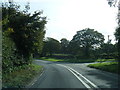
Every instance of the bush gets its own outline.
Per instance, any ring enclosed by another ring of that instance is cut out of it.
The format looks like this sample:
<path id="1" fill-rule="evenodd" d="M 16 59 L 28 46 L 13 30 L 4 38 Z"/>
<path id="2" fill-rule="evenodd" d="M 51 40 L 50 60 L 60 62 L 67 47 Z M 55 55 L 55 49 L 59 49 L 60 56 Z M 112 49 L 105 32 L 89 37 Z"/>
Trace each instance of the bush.
<path id="1" fill-rule="evenodd" d="M 6 72 L 11 72 L 13 68 L 14 64 L 13 62 L 15 62 L 16 58 L 15 53 L 16 49 L 14 43 L 15 42 L 11 42 L 13 41 L 9 38 L 9 33 L 7 32 L 3 32 L 3 34 L 2 38 L 3 36 L 2 41 L 2 68 L 3 70 L 1 71 Z"/>
<path id="2" fill-rule="evenodd" d="M 2 38 L 3 36 L 2 41 L 2 68 L 3 70 L 2 71 L 3 73 L 10 72 L 14 71 L 16 67 L 23 65 L 25 65 L 22 63 L 25 63 L 23 58 L 19 55 L 18 56 L 17 50 L 15 46 L 15 44 L 9 36 L 11 32 L 9 29 L 1 34 L 3 35 Z"/>
<path id="3" fill-rule="evenodd" d="M 115 51 L 115 53 L 109 53 L 109 55 L 106 53 L 101 54 L 97 57 L 104 59 L 113 59 L 118 57 L 118 55 Z"/>

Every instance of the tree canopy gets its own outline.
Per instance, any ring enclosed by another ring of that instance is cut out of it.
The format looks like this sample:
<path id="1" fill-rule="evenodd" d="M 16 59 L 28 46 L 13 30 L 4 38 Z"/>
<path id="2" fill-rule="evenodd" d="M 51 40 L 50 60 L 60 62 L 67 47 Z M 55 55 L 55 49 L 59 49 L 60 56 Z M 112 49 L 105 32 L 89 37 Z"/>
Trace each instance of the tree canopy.
<path id="1" fill-rule="evenodd" d="M 57 40 L 53 38 L 47 37 L 44 41 L 44 45 L 42 54 L 45 56 L 45 55 L 49 55 L 52 56 L 52 54 L 57 53 L 60 51 L 60 42 Z"/>
<path id="2" fill-rule="evenodd" d="M 40 11 L 36 12 L 36 10 L 33 14 L 29 13 L 28 14 L 29 7 L 30 9 L 29 4 L 26 5 L 24 10 L 23 11 L 20 9 L 20 5 L 15 4 L 17 3 L 11 2 L 5 2 L 7 3 L 2 3 L 2 33 L 3 37 L 2 42 L 2 59 L 3 67 L 4 71 L 9 71 L 14 70 L 13 68 L 17 67 L 15 66 L 20 66 L 22 65 L 31 63 L 32 58 L 31 58 L 34 53 L 36 52 L 40 53 L 42 52 L 43 44 L 43 40 L 45 33 L 45 24 L 47 23 L 46 18 L 47 17 L 43 17 L 40 15 L 44 12 Z"/>
<path id="3" fill-rule="evenodd" d="M 2 10 L 3 8 L 3 21 L 7 20 L 7 23 L 3 24 L 3 31 L 8 30 L 4 28 L 11 28 L 10 34 L 10 38 L 12 38 L 12 39 L 15 43 L 17 50 L 19 54 L 20 55 L 21 55 L 25 58 L 27 59 L 25 60 L 29 60 L 30 55 L 34 53 L 34 52 L 38 52 L 41 53 L 42 49 L 42 45 L 45 32 L 45 24 L 47 23 L 46 18 L 47 17 L 41 17 L 42 11 L 41 11 L 36 12 L 35 10 L 34 14 L 27 13 L 29 9 L 29 5 L 26 5 L 26 9 L 24 11 L 20 11 L 19 9 L 19 5 L 15 5 L 13 2 L 9 2 L 8 5 L 4 4 L 3 5 Z"/>
<path id="4" fill-rule="evenodd" d="M 120 58 L 120 0 L 108 0 L 108 4 L 111 6 L 114 6 L 115 7 L 117 3 L 118 7 L 118 13 L 117 18 L 118 22 L 118 26 L 115 32 L 115 36 L 117 41 L 118 53 L 118 61 Z"/>
<path id="5" fill-rule="evenodd" d="M 95 29 L 91 29 L 88 28 L 84 29 L 76 32 L 78 33 L 74 35 L 72 40 L 71 41 L 72 43 L 76 43 L 79 47 L 84 48 L 85 48 L 85 53 L 86 57 L 89 57 L 89 50 L 93 47 L 94 48 L 100 45 L 104 42 L 104 36 L 100 33 L 96 31 L 93 30 Z"/>
<path id="6" fill-rule="evenodd" d="M 65 38 L 63 38 L 59 41 L 61 41 L 61 53 L 68 53 L 68 49 L 69 41 Z"/>

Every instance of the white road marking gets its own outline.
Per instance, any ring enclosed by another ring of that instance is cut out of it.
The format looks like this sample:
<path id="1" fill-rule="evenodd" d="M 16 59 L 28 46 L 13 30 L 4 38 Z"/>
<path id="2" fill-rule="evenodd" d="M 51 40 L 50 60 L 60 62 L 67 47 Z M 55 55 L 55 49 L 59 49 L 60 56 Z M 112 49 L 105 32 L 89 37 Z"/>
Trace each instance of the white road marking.
<path id="1" fill-rule="evenodd" d="M 69 68 L 75 72 L 83 78 L 93 86 L 93 87 L 98 88 L 97 86 L 85 77 L 81 74 L 79 73 L 75 70 L 69 67 Z"/>
<path id="2" fill-rule="evenodd" d="M 82 83 L 86 88 L 92 88 L 81 79 L 81 80 L 79 76 L 80 76 L 85 79 L 87 82 L 90 83 L 94 88 L 99 88 L 93 83 L 81 74 L 72 68 L 64 65 L 61 65 L 61 64 L 56 64 L 62 66 L 68 69 L 73 75 L 76 76 L 77 79 L 82 82 Z M 78 75 L 80 75 L 78 76 Z"/>
<path id="3" fill-rule="evenodd" d="M 68 68 L 69 71 L 75 76 L 76 76 L 79 81 L 81 81 L 81 82 L 85 87 L 90 88 L 92 88 L 81 79 L 71 70 Z"/>

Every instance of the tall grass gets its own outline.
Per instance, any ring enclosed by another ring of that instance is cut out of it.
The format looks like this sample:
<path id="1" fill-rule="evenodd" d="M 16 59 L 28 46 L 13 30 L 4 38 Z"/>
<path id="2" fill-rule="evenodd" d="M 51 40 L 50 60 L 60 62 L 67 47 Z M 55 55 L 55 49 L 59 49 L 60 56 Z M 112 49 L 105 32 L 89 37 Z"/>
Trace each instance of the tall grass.
<path id="1" fill-rule="evenodd" d="M 42 68 L 44 67 L 38 65 L 32 64 L 28 65 L 25 65 L 21 67 L 18 67 L 16 70 L 16 71 L 9 73 L 3 73 L 2 82 L 4 83 L 2 84 L 3 86 L 1 87 L 6 88 L 15 88 L 24 87 L 31 82 L 31 81 L 35 76 L 41 72 L 42 72 Z"/>

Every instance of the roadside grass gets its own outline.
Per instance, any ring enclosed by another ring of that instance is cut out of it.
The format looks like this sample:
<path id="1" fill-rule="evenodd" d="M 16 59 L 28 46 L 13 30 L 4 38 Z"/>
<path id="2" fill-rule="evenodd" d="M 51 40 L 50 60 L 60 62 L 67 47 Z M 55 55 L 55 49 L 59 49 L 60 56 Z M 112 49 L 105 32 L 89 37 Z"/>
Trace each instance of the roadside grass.
<path id="1" fill-rule="evenodd" d="M 87 59 L 89 60 L 83 59 L 77 59 L 73 58 L 69 59 L 62 59 L 52 58 L 46 57 L 42 57 L 37 59 L 48 61 L 60 62 L 64 62 L 77 63 L 84 63 L 95 62 L 95 60 L 93 59 Z"/>
<path id="2" fill-rule="evenodd" d="M 118 62 L 101 62 L 103 63 L 90 64 L 89 63 L 88 67 L 99 69 L 101 70 L 110 72 L 120 74 L 118 71 Z"/>
<path id="3" fill-rule="evenodd" d="M 72 58 L 74 59 L 66 59 L 62 60 L 65 62 L 76 63 L 88 63 L 96 61 L 93 59 L 76 59 Z"/>
<path id="4" fill-rule="evenodd" d="M 68 59 L 61 59 L 55 58 L 51 57 L 53 58 L 49 57 L 51 58 L 47 57 L 40 57 L 42 58 L 37 58 L 39 59 L 49 61 L 61 62 L 65 62 L 76 63 L 86 63 L 97 62 L 101 62 L 112 61 L 113 62 L 117 60 L 113 59 L 78 59 L 74 58 Z"/>
<path id="5" fill-rule="evenodd" d="M 100 62 L 113 61 L 113 62 L 117 60 L 114 59 L 64 59 L 66 60 L 62 60 L 66 62 L 77 63 L 89 63 L 96 62 Z"/>
<path id="6" fill-rule="evenodd" d="M 41 74 L 43 66 L 32 64 L 28 65 L 25 65 L 21 67 L 18 67 L 17 70 L 16 70 L 13 72 L 4 74 L 3 72 L 2 76 L 3 74 L 2 79 L 2 87 L 5 88 L 20 88 L 24 87 L 32 81 L 34 77 L 36 77 L 40 72 Z"/>
<path id="7" fill-rule="evenodd" d="M 40 57 L 42 58 L 38 58 L 41 60 L 52 61 L 58 62 L 56 61 L 65 61 L 62 59 L 50 58 L 44 57 Z"/>
<path id="8" fill-rule="evenodd" d="M 52 55 L 59 56 L 70 56 L 70 54 L 54 54 Z"/>

